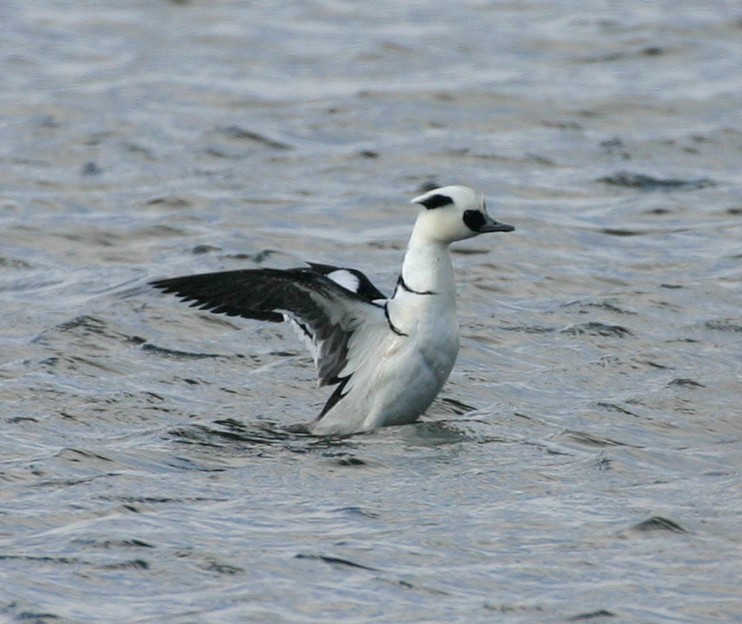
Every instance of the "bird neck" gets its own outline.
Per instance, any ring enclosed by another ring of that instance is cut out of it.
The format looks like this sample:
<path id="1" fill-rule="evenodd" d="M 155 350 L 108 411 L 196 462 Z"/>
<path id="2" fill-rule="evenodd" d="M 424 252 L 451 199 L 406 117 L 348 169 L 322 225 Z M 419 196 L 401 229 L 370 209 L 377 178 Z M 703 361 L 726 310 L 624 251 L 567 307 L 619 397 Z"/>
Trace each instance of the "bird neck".
<path id="1" fill-rule="evenodd" d="M 455 286 L 453 268 L 448 249 L 448 244 L 419 236 L 413 231 L 403 263 L 401 277 L 408 292 L 419 293 L 431 293 L 452 301 L 455 297 Z"/>

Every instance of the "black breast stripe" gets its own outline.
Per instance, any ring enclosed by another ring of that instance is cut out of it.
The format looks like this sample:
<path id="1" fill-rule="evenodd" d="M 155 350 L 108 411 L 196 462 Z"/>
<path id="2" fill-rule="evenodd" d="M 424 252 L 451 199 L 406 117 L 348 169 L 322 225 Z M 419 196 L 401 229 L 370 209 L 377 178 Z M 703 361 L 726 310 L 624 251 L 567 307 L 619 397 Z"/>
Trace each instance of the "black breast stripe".
<path id="1" fill-rule="evenodd" d="M 388 304 L 384 304 L 384 311 L 385 317 L 390 328 L 395 334 L 402 336 L 408 336 L 408 335 L 395 327 L 390 318 L 388 308 Z"/>
<path id="2" fill-rule="evenodd" d="M 413 294 L 422 295 L 433 295 L 438 294 L 433 291 L 425 290 L 427 291 L 417 291 L 409 287 L 406 283 L 401 273 L 398 279 L 397 285 L 402 287 L 406 291 Z"/>

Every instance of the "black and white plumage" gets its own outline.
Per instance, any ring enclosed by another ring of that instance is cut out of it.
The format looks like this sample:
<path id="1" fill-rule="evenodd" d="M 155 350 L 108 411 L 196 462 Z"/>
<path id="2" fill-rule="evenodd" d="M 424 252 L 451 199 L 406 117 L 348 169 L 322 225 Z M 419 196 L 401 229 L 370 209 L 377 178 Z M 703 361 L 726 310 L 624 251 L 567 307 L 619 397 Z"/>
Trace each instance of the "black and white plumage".
<path id="1" fill-rule="evenodd" d="M 455 285 L 448 244 L 484 233 L 513 231 L 514 227 L 496 222 L 487 213 L 484 198 L 479 192 L 464 186 L 450 186 L 434 189 L 412 200 L 421 206 L 394 293 L 388 299 L 358 270 L 311 263 L 301 268 L 236 270 L 157 280 L 152 285 L 200 309 L 229 315 L 274 322 L 287 320 L 295 324 L 306 338 L 317 368 L 320 385 L 336 385 L 336 389 L 317 418 L 307 428 L 314 435 L 345 435 L 415 421 L 429 406 L 450 374 L 459 348 L 459 334 L 455 308 Z"/>

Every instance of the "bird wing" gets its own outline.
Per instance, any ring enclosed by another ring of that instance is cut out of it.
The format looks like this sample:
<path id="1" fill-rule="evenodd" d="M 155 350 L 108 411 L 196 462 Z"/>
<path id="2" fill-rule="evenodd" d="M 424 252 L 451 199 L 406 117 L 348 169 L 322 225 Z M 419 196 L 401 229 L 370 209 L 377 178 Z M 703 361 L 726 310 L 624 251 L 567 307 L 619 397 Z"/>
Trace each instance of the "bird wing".
<path id="1" fill-rule="evenodd" d="M 331 265 L 315 263 L 307 263 L 311 268 L 312 271 L 322 274 L 329 278 L 344 288 L 357 294 L 369 302 L 382 300 L 386 300 L 387 296 L 377 289 L 367 276 L 357 269 L 336 267 Z"/>
<path id="2" fill-rule="evenodd" d="M 174 294 L 198 309 L 234 316 L 275 322 L 289 320 L 294 322 L 308 339 L 317 369 L 320 385 L 338 384 L 354 372 L 348 369 L 350 340 L 359 328 L 386 327 L 383 304 L 373 302 L 369 297 L 383 296 L 364 275 L 357 271 L 317 264 L 317 268 L 235 270 L 157 280 L 150 284 L 164 292 Z M 352 271 L 359 284 L 366 287 L 363 294 L 343 286 L 331 277 L 339 271 Z"/>

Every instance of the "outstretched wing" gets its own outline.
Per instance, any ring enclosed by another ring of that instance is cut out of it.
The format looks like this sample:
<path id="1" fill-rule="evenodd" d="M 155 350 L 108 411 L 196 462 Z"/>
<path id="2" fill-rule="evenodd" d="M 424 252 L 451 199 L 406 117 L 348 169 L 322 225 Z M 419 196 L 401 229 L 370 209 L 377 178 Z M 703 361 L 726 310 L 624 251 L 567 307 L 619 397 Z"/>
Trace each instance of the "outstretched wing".
<path id="1" fill-rule="evenodd" d="M 174 294 L 198 309 L 234 316 L 275 322 L 287 319 L 294 321 L 310 341 L 321 385 L 337 384 L 353 372 L 347 370 L 349 339 L 363 327 L 369 328 L 385 324 L 383 306 L 371 300 L 384 297 L 361 272 L 349 273 L 353 275 L 360 274 L 370 287 L 362 294 L 346 287 L 332 279 L 333 273 L 352 270 L 316 265 L 311 268 L 239 270 L 187 276 L 153 281 L 152 285 L 168 293 Z"/>

